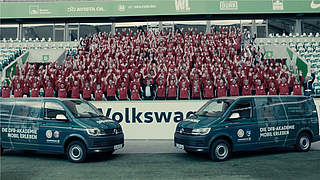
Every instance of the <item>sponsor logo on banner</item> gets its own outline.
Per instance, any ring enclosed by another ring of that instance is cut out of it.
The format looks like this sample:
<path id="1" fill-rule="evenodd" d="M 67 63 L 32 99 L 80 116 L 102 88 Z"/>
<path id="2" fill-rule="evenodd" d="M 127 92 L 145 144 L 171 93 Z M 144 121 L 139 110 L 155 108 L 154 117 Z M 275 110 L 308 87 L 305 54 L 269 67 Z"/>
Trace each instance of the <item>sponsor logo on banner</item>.
<path id="1" fill-rule="evenodd" d="M 176 11 L 190 11 L 189 2 L 189 0 L 175 0 L 175 5 Z"/>
<path id="2" fill-rule="evenodd" d="M 106 113 L 106 117 L 108 117 L 120 123 L 120 122 L 131 123 L 150 123 L 154 122 L 159 123 L 168 123 L 173 122 L 177 123 L 190 116 L 190 115 L 194 112 L 190 111 L 186 114 L 180 111 L 171 112 L 157 111 L 154 112 L 150 111 L 142 111 L 136 110 L 138 109 L 134 107 L 132 108 L 124 108 L 124 112 L 116 111 L 114 112 L 112 108 L 107 108 Z"/>
<path id="3" fill-rule="evenodd" d="M 320 8 L 320 2 L 316 3 L 315 4 L 315 0 L 312 0 L 311 4 L 310 5 L 311 8 L 314 9 Z"/>
<path id="4" fill-rule="evenodd" d="M 284 10 L 283 1 L 284 0 L 272 0 L 273 6 L 273 10 Z"/>
<path id="5" fill-rule="evenodd" d="M 29 14 L 32 15 L 38 15 L 39 13 L 39 5 L 30 5 L 29 8 Z"/>
<path id="6" fill-rule="evenodd" d="M 226 1 L 220 1 L 220 10 L 238 10 L 238 2 L 236 1 L 228 1 L 224 0 Z"/>
<path id="7" fill-rule="evenodd" d="M 47 138 L 51 138 L 52 136 L 52 131 L 51 130 L 47 130 L 46 132 L 46 136 Z"/>

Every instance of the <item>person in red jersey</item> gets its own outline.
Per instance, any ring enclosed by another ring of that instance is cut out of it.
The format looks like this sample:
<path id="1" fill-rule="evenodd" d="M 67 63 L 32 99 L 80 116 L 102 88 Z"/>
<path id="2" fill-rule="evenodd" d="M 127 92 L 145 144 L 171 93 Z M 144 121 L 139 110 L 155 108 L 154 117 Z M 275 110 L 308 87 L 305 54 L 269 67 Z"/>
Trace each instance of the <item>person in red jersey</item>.
<path id="1" fill-rule="evenodd" d="M 11 90 L 10 86 L 9 86 L 7 81 L 5 80 L 3 81 L 2 92 L 2 98 L 9 98 L 10 96 L 10 90 Z M 10 83 L 10 80 L 9 81 Z"/>
<path id="2" fill-rule="evenodd" d="M 102 101 L 103 99 L 103 92 L 101 88 L 101 84 L 97 84 L 94 96 L 96 102 L 97 101 Z"/>
<path id="3" fill-rule="evenodd" d="M 121 82 L 121 85 L 119 89 L 118 88 L 119 100 L 128 100 L 128 91 L 126 85 L 125 87 L 125 82 Z"/>
<path id="4" fill-rule="evenodd" d="M 85 87 L 83 89 L 83 94 L 82 95 L 83 99 L 88 100 L 86 101 L 91 101 L 91 95 L 92 91 L 89 85 L 89 82 L 85 82 Z"/>
<path id="5" fill-rule="evenodd" d="M 217 87 L 217 97 L 225 97 L 226 95 L 227 88 L 226 87 L 223 80 L 220 80 L 220 81 Z"/>
<path id="6" fill-rule="evenodd" d="M 80 88 L 77 80 L 76 82 L 75 80 L 74 84 L 71 89 L 72 93 L 71 91 L 71 98 L 75 98 L 79 99 L 80 97 Z"/>
<path id="7" fill-rule="evenodd" d="M 33 86 L 31 90 L 31 97 L 39 97 L 39 87 L 38 87 L 36 82 L 32 84 L 34 85 Z"/>
<path id="8" fill-rule="evenodd" d="M 14 96 L 15 98 L 19 98 L 23 96 L 23 92 L 20 84 L 19 82 L 16 86 L 16 89 L 14 91 Z"/>
<path id="9" fill-rule="evenodd" d="M 293 95 L 302 95 L 302 90 L 301 85 L 298 79 L 296 77 L 293 87 Z"/>
<path id="10" fill-rule="evenodd" d="M 174 80 L 170 80 L 170 83 L 167 89 L 167 99 L 170 100 L 176 100 L 177 98 L 177 87 Z"/>
<path id="11" fill-rule="evenodd" d="M 111 79 L 109 79 L 109 82 L 106 87 L 107 96 L 107 100 L 114 101 L 112 100 L 116 100 L 116 93 L 115 95 L 116 89 L 115 84 L 113 80 Z"/>
<path id="12" fill-rule="evenodd" d="M 51 81 L 48 81 L 46 86 L 44 90 L 45 92 L 45 97 L 53 97 L 54 95 L 54 90 L 51 84 Z"/>
<path id="13" fill-rule="evenodd" d="M 189 91 L 187 86 L 186 85 L 186 81 L 183 81 L 180 86 L 179 89 L 179 99 L 182 100 L 188 100 L 189 98 Z"/>
<path id="14" fill-rule="evenodd" d="M 165 98 L 166 89 L 166 85 L 165 85 L 163 77 L 160 77 L 159 81 L 157 82 L 156 97 L 157 100 L 164 100 Z"/>
<path id="15" fill-rule="evenodd" d="M 141 100 L 140 96 L 140 92 L 139 89 L 138 89 L 136 84 L 133 84 L 133 86 L 131 92 L 131 100 Z"/>
<path id="16" fill-rule="evenodd" d="M 192 88 L 191 95 L 192 99 L 200 99 L 201 95 L 200 86 L 199 80 L 197 79 L 195 80 L 194 80 L 192 84 Z"/>
<path id="17" fill-rule="evenodd" d="M 268 93 L 268 95 L 277 95 L 277 90 L 273 81 L 272 83 L 271 81 Z"/>
<path id="18" fill-rule="evenodd" d="M 64 84 L 62 84 L 64 83 L 60 84 L 60 87 L 58 91 L 58 97 L 61 98 L 66 98 L 67 96 L 67 91 Z"/>
<path id="19" fill-rule="evenodd" d="M 256 95 L 266 95 L 265 88 L 263 84 L 262 85 L 260 78 L 258 81 L 257 79 L 256 91 Z"/>
<path id="20" fill-rule="evenodd" d="M 239 87 L 235 78 L 234 80 L 233 78 L 232 83 L 230 86 L 230 95 L 233 96 L 239 96 Z"/>
<path id="21" fill-rule="evenodd" d="M 251 87 L 249 83 L 249 80 L 247 79 L 246 78 L 243 82 L 244 84 L 242 88 L 242 96 L 250 96 L 251 94 Z"/>
<path id="22" fill-rule="evenodd" d="M 204 98 L 207 99 L 212 99 L 214 96 L 214 89 L 213 85 L 212 85 L 210 80 L 208 80 L 207 79 L 206 84 L 204 87 Z"/>
<path id="23" fill-rule="evenodd" d="M 288 85 L 287 81 L 285 77 L 283 77 L 281 82 L 279 86 L 280 95 L 289 95 L 289 92 Z"/>

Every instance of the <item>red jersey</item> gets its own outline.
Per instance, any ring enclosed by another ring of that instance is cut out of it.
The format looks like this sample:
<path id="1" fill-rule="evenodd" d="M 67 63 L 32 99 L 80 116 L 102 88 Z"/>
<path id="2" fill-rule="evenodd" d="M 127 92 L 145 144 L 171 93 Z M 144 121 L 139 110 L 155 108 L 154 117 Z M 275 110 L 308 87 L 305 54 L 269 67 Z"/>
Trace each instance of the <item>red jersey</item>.
<path id="1" fill-rule="evenodd" d="M 18 89 L 17 87 L 14 91 L 14 97 L 17 98 L 18 97 L 22 97 L 23 95 L 22 89 L 20 88 Z"/>
<path id="2" fill-rule="evenodd" d="M 9 98 L 10 96 L 10 88 L 8 87 L 2 87 L 2 98 Z"/>
<path id="3" fill-rule="evenodd" d="M 226 96 L 226 87 L 224 86 L 218 86 L 217 91 L 217 97 L 222 97 Z"/>
<path id="4" fill-rule="evenodd" d="M 83 98 L 91 98 L 91 91 L 90 87 L 85 87 L 83 90 Z"/>
<path id="5" fill-rule="evenodd" d="M 127 100 L 128 99 L 127 92 L 127 88 L 125 87 L 120 87 L 119 90 L 119 99 L 122 100 Z"/>
<path id="6" fill-rule="evenodd" d="M 98 101 L 102 101 L 103 93 L 104 92 L 100 89 L 99 91 L 98 88 L 95 92 L 95 100 Z"/>
<path id="7" fill-rule="evenodd" d="M 293 87 L 293 95 L 302 95 L 301 89 L 301 85 L 299 84 L 295 84 Z"/>
<path id="8" fill-rule="evenodd" d="M 174 85 L 169 85 L 168 88 L 168 93 L 167 97 L 177 97 L 177 87 Z"/>
<path id="9" fill-rule="evenodd" d="M 157 88 L 157 97 L 159 97 L 164 98 L 165 96 L 166 87 L 163 85 L 158 85 Z"/>
<path id="10" fill-rule="evenodd" d="M 263 85 L 257 85 L 256 88 L 256 95 L 267 95 L 265 93 L 265 89 Z"/>
<path id="11" fill-rule="evenodd" d="M 200 86 L 194 87 L 196 86 L 192 86 L 192 97 L 200 97 Z"/>
<path id="12" fill-rule="evenodd" d="M 188 99 L 188 88 L 180 88 L 179 93 L 179 98 L 186 99 Z"/>
<path id="13" fill-rule="evenodd" d="M 53 97 L 53 87 L 46 87 L 45 90 L 45 97 Z"/>
<path id="14" fill-rule="evenodd" d="M 214 96 L 213 90 L 213 86 L 212 85 L 208 86 L 210 85 L 206 85 L 204 88 L 204 97 L 207 98 L 213 98 Z"/>
<path id="15" fill-rule="evenodd" d="M 244 85 L 242 88 L 242 95 L 245 96 L 251 95 L 251 89 L 249 85 Z"/>
<path id="16" fill-rule="evenodd" d="M 39 97 L 39 89 L 37 88 L 32 88 L 31 91 L 31 97 Z"/>
<path id="17" fill-rule="evenodd" d="M 288 84 L 286 83 L 282 83 L 279 85 L 280 95 L 289 95 L 289 93 Z"/>
<path id="18" fill-rule="evenodd" d="M 80 96 L 80 91 L 78 86 L 74 86 L 73 85 L 72 90 L 71 98 L 78 98 L 79 100 Z"/>
<path id="19" fill-rule="evenodd" d="M 269 95 L 277 95 L 277 91 L 275 87 L 271 88 L 269 90 Z"/>
<path id="20" fill-rule="evenodd" d="M 239 88 L 237 84 L 233 84 L 231 85 L 230 86 L 230 95 L 233 96 L 239 96 Z"/>
<path id="21" fill-rule="evenodd" d="M 131 100 L 140 100 L 139 90 L 137 89 L 133 89 L 132 92 Z"/>
<path id="22" fill-rule="evenodd" d="M 107 96 L 110 97 L 115 97 L 115 85 L 113 84 L 111 85 L 107 85 L 106 89 L 107 87 Z"/>
<path id="23" fill-rule="evenodd" d="M 67 92 L 65 88 L 63 89 L 60 88 L 58 91 L 58 97 L 61 98 L 66 98 L 67 94 Z"/>

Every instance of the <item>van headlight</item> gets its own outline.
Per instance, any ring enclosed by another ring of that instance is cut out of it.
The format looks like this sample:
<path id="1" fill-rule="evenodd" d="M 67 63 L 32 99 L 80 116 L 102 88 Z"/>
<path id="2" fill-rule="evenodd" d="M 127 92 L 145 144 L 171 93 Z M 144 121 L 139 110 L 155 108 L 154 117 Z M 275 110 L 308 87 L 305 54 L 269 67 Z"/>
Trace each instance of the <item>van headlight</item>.
<path id="1" fill-rule="evenodd" d="M 196 128 L 198 129 L 193 129 L 191 133 L 193 135 L 206 135 L 210 132 L 211 128 Z"/>
<path id="2" fill-rule="evenodd" d="M 86 129 L 86 130 L 88 134 L 88 135 L 92 136 L 96 136 L 107 135 L 99 129 L 97 128 L 92 128 L 90 129 Z"/>

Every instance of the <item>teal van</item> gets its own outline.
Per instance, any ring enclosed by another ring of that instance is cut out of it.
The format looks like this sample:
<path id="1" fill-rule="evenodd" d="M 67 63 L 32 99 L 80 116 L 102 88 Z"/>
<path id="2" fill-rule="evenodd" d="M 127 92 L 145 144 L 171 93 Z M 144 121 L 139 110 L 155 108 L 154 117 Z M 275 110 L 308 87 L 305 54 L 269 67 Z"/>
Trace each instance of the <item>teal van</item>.
<path id="1" fill-rule="evenodd" d="M 65 153 L 71 162 L 85 162 L 88 153 L 92 153 L 101 152 L 110 154 L 119 149 L 123 148 L 124 144 L 124 135 L 121 127 L 119 123 L 105 117 L 101 111 L 85 100 L 75 99 L 43 98 L 7 98 L 9 99 L 0 98 L 1 146 L 1 155 L 4 149 L 31 150 L 53 153 Z"/>
<path id="2" fill-rule="evenodd" d="M 312 97 L 298 96 L 245 96 L 241 97 L 232 97 L 218 98 L 210 100 L 193 115 L 177 124 L 176 131 L 174 137 L 174 145 L 178 148 L 185 150 L 187 152 L 208 152 L 212 160 L 219 161 L 227 160 L 231 156 L 232 152 L 278 147 L 284 147 L 294 145 L 297 150 L 305 152 L 309 150 L 312 142 L 319 141 L 319 120 L 316 107 Z"/>

